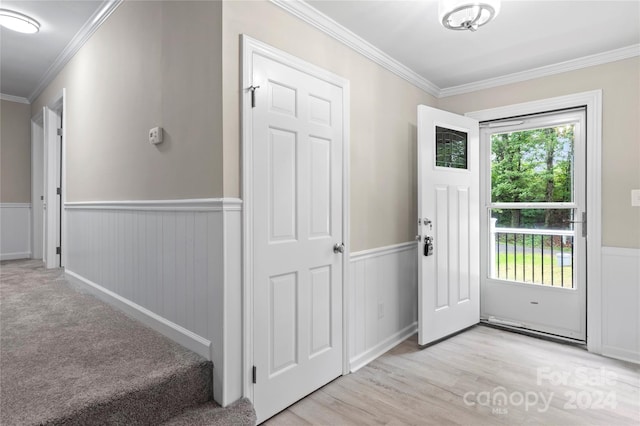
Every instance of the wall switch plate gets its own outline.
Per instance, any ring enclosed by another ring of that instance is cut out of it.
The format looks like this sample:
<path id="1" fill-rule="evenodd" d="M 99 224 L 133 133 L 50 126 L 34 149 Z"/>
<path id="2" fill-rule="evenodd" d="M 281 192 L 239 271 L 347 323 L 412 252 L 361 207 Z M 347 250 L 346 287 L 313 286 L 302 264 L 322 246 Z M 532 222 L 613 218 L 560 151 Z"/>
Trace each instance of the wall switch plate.
<path id="1" fill-rule="evenodd" d="M 640 207 L 640 189 L 635 189 L 631 191 L 631 205 L 635 207 Z"/>
<path id="2" fill-rule="evenodd" d="M 158 144 L 162 142 L 163 140 L 163 131 L 162 127 L 155 127 L 149 130 L 149 142 L 152 144 Z"/>

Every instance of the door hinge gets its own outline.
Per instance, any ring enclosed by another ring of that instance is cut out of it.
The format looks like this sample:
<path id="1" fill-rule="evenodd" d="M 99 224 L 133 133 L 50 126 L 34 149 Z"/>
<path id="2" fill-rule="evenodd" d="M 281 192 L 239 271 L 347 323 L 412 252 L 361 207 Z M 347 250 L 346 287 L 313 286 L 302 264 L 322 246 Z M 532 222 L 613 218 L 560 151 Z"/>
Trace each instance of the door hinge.
<path id="1" fill-rule="evenodd" d="M 61 195 L 61 188 L 59 187 L 57 188 L 56 189 L 56 193 L 57 195 Z"/>
<path id="2" fill-rule="evenodd" d="M 63 136 L 63 130 L 62 128 L 58 128 L 57 131 L 57 135 L 59 136 Z"/>
<path id="3" fill-rule="evenodd" d="M 256 366 L 253 366 L 252 369 L 252 383 L 255 384 L 257 383 L 257 370 Z"/>
<path id="4" fill-rule="evenodd" d="M 251 92 L 251 102 L 252 108 L 255 108 L 255 90 L 261 87 L 259 86 L 253 86 L 253 85 L 248 88 Z"/>
<path id="5" fill-rule="evenodd" d="M 61 253 L 61 247 L 56 247 L 56 255 L 60 255 Z"/>

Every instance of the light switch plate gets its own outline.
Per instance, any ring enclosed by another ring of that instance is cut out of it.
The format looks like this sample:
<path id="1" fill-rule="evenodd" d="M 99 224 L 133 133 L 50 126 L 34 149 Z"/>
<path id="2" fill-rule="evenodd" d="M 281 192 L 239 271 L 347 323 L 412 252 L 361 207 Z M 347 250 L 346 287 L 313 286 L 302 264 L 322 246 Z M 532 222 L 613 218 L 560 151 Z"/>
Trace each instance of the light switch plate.
<path id="1" fill-rule="evenodd" d="M 631 205 L 635 207 L 640 207 L 640 189 L 635 189 L 631 191 Z"/>

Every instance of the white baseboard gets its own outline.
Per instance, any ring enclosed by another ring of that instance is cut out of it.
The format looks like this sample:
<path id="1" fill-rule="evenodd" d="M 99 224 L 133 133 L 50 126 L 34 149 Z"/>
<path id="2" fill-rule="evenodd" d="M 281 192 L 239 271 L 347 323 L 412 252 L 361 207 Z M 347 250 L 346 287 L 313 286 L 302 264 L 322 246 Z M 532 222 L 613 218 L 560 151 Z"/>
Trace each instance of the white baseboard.
<path id="1" fill-rule="evenodd" d="M 5 260 L 10 260 L 27 259 L 31 258 L 31 252 L 20 252 L 16 253 L 4 253 L 0 254 L 0 260 L 4 261 Z"/>
<path id="2" fill-rule="evenodd" d="M 602 349 L 602 355 L 608 357 L 630 362 L 637 364 L 640 364 L 640 353 L 633 351 L 605 345 Z"/>
<path id="3" fill-rule="evenodd" d="M 358 370 L 396 346 L 418 331 L 417 321 L 409 326 L 402 330 L 401 330 L 355 358 L 350 360 L 350 370 L 352 373 Z"/>
<path id="4" fill-rule="evenodd" d="M 211 342 L 204 338 L 180 326 L 109 290 L 104 288 L 72 271 L 66 269 L 65 274 L 67 279 L 73 284 L 113 306 L 179 344 L 209 360 L 211 359 Z"/>

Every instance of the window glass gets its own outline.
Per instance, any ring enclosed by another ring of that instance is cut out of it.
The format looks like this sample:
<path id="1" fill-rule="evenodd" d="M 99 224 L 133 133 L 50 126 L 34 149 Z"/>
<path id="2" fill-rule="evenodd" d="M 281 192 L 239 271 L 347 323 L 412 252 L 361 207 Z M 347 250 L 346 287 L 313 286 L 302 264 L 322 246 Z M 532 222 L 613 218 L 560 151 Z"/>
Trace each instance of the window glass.
<path id="1" fill-rule="evenodd" d="M 493 203 L 508 202 L 573 202 L 572 183 L 573 178 L 574 124 L 491 135 L 491 195 Z"/>
<path id="2" fill-rule="evenodd" d="M 436 126 L 436 155 L 435 162 L 437 167 L 441 167 L 467 169 L 467 133 L 463 132 Z"/>

